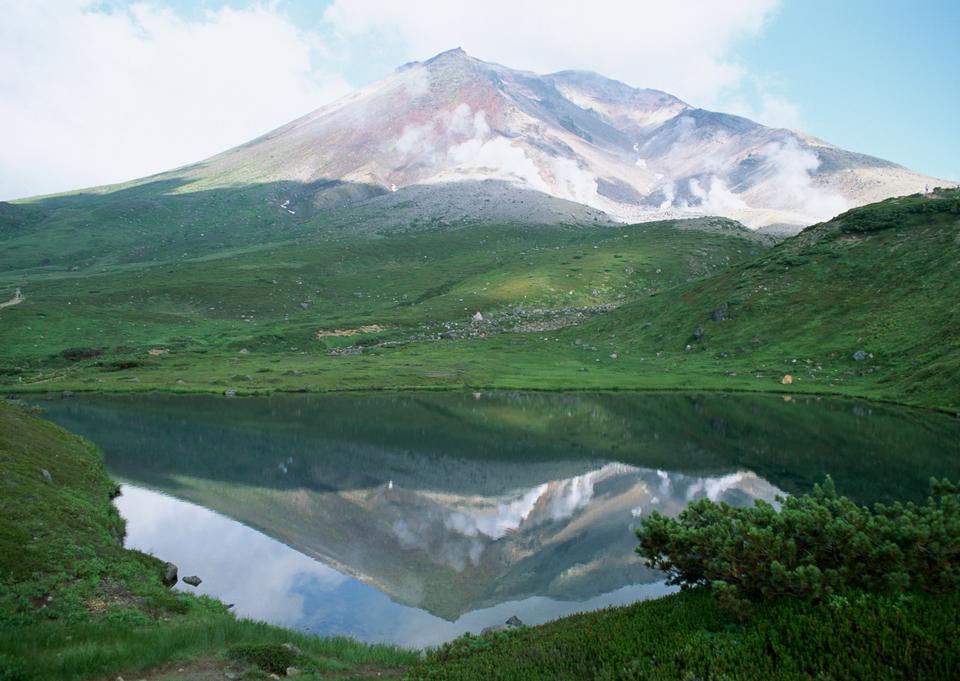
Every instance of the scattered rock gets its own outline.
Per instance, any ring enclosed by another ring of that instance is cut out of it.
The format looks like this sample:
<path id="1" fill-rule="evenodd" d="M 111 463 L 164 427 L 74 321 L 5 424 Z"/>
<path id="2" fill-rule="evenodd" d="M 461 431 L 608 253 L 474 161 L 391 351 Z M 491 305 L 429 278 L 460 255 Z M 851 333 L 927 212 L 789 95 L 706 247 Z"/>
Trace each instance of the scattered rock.
<path id="1" fill-rule="evenodd" d="M 857 350 L 853 355 L 853 359 L 856 361 L 861 361 L 867 358 L 867 353 L 863 350 Z"/>
<path id="2" fill-rule="evenodd" d="M 363 354 L 363 348 L 360 346 L 346 346 L 332 349 L 326 354 L 333 356 L 342 356 L 359 355 Z"/>
<path id="3" fill-rule="evenodd" d="M 53 483 L 52 477 L 50 473 L 47 469 L 40 468 L 40 473 L 43 478 L 47 483 Z"/>
<path id="4" fill-rule="evenodd" d="M 780 382 L 784 385 L 791 385 L 793 382 L 793 376 L 789 374 L 785 374 Z"/>
<path id="5" fill-rule="evenodd" d="M 236 390 L 234 389 L 226 389 L 222 394 L 226 397 L 235 397 L 236 395 Z"/>
<path id="6" fill-rule="evenodd" d="M 728 308 L 728 303 L 723 303 L 712 311 L 710 316 L 711 320 L 715 322 L 723 321 L 727 318 Z"/>
<path id="7" fill-rule="evenodd" d="M 237 674 L 227 669 L 224 673 L 224 677 L 230 681 L 237 679 Z"/>
<path id="8" fill-rule="evenodd" d="M 695 340 L 701 340 L 705 335 L 705 329 L 701 326 L 697 326 L 693 332 L 693 336 Z"/>
<path id="9" fill-rule="evenodd" d="M 165 586 L 170 587 L 174 586 L 178 580 L 178 567 L 174 564 L 170 562 L 166 562 L 162 568 L 161 577 L 162 582 Z"/>
<path id="10" fill-rule="evenodd" d="M 515 615 L 509 618 L 504 624 L 493 625 L 484 628 L 481 633 L 483 634 L 500 632 L 509 629 L 523 626 L 523 622 Z"/>
<path id="11" fill-rule="evenodd" d="M 187 576 L 182 579 L 184 583 L 195 587 L 199 586 L 202 582 L 201 578 L 195 575 L 190 575 L 192 576 Z"/>
<path id="12" fill-rule="evenodd" d="M 64 399 L 69 399 L 74 397 L 74 395 L 73 391 L 69 390 L 64 390 L 61 394 L 61 398 Z"/>
<path id="13" fill-rule="evenodd" d="M 507 628 L 505 624 L 494 625 L 488 626 L 482 629 L 481 635 L 492 633 L 496 633 L 501 631 L 505 631 Z"/>
<path id="14" fill-rule="evenodd" d="M 476 322 L 480 322 L 484 321 L 484 317 L 480 311 L 477 311 L 472 317 L 472 321 Z"/>

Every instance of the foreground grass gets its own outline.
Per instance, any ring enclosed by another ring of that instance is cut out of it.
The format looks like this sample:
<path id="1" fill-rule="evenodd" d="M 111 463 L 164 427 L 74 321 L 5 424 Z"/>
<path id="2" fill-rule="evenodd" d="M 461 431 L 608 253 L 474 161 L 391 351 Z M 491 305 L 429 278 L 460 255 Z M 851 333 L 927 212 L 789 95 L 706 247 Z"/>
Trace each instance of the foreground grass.
<path id="1" fill-rule="evenodd" d="M 653 601 L 576 616 L 537 627 L 479 637 L 465 637 L 438 649 L 411 670 L 410 679 L 481 680 L 545 680 L 616 679 L 657 680 L 696 679 L 953 679 L 960 660 L 960 596 L 913 595 L 893 598 L 862 594 L 838 597 L 823 606 L 790 601 L 760 608 L 743 625 L 719 609 L 707 589 L 695 589 Z"/>
<path id="2" fill-rule="evenodd" d="M 247 643 L 268 644 L 293 643 L 304 652 L 297 665 L 310 670 L 347 672 L 360 665 L 390 668 L 413 661 L 415 654 L 386 646 L 370 646 L 346 639 L 322 639 L 256 622 L 237 620 L 221 602 L 171 591 L 160 584 L 161 560 L 122 547 L 123 523 L 110 501 L 117 488 L 107 475 L 99 451 L 86 441 L 14 405 L 0 403 L 0 485 L 0 678 L 5 681 L 91 678 L 120 672 L 133 673 L 164 663 L 185 661 L 201 656 L 223 657 L 228 646 Z"/>

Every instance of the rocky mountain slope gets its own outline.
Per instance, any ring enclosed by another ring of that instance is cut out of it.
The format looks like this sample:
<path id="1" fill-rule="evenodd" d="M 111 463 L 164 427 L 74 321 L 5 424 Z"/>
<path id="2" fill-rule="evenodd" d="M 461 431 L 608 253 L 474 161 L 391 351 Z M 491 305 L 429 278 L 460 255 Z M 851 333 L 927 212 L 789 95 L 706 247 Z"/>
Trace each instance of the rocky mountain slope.
<path id="1" fill-rule="evenodd" d="M 699 109 L 661 91 L 634 88 L 592 73 L 570 71 L 541 76 L 481 61 L 456 48 L 424 62 L 409 63 L 384 80 L 315 111 L 257 139 L 197 164 L 149 180 L 175 179 L 184 184 L 176 191 L 187 192 L 253 184 L 295 182 L 309 190 L 277 199 L 277 209 L 296 213 L 365 202 L 376 195 L 399 192 L 397 203 L 406 205 L 409 192 L 421 197 L 424 185 L 445 188 L 449 195 L 427 206 L 427 216 L 474 214 L 483 186 L 457 192 L 455 184 L 490 180 L 592 207 L 618 220 L 633 222 L 689 215 L 724 215 L 753 226 L 806 225 L 829 218 L 855 206 L 951 182 L 923 176 L 891 162 L 844 150 L 799 132 L 766 127 L 741 117 Z M 595 213 L 554 207 L 529 198 L 532 222 L 554 222 L 563 219 L 594 219 Z M 503 207 L 522 202 L 525 192 L 485 202 L 478 214 L 499 218 Z"/>

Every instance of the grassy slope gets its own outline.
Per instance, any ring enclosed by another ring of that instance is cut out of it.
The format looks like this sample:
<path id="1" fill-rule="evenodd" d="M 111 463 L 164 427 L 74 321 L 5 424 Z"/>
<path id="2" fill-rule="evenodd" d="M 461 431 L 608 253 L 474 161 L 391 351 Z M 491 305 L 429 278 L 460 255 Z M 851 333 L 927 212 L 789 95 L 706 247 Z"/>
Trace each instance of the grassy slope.
<path id="1" fill-rule="evenodd" d="M 9 291 L 20 281 L 26 300 L 0 312 L 0 381 L 21 390 L 54 386 L 94 389 L 165 388 L 205 390 L 239 381 L 241 389 L 448 385 L 459 370 L 422 368 L 415 358 L 420 352 L 442 359 L 446 351 L 456 358 L 473 355 L 473 342 L 421 342 L 452 330 L 460 336 L 470 328 L 469 317 L 478 309 L 494 320 L 477 330 L 486 334 L 521 323 L 575 316 L 580 309 L 625 302 L 723 269 L 763 250 L 762 244 L 734 227 L 719 234 L 663 224 L 619 228 L 480 225 L 387 237 L 348 238 L 290 246 L 265 246 L 229 257 L 93 272 L 47 274 L 22 282 L 11 274 Z M 413 338 L 422 341 L 402 346 L 399 361 L 376 361 L 373 377 L 355 365 L 366 357 L 332 357 L 326 353 L 337 346 L 384 341 L 406 342 Z M 382 332 L 316 339 L 318 329 L 354 328 L 366 325 L 380 325 Z M 60 353 L 75 347 L 95 348 L 101 355 L 81 361 L 66 360 Z M 519 349 L 529 345 L 529 334 L 511 334 L 498 340 Z M 524 306 L 528 316 L 503 316 L 508 306 Z M 150 357 L 150 348 L 167 348 L 165 355 Z M 110 371 L 134 363 L 133 371 Z"/>
<path id="2" fill-rule="evenodd" d="M 540 626 L 487 636 L 462 638 L 437 650 L 413 668 L 408 677 L 415 680 L 442 679 L 449 681 L 527 681 L 622 680 L 737 679 L 745 681 L 776 679 L 952 679 L 960 661 L 960 648 L 957 644 L 960 595 L 934 597 L 925 595 L 891 598 L 863 595 L 837 598 L 824 605 L 816 606 L 797 601 L 761 607 L 742 625 L 720 611 L 705 589 L 695 589 L 653 601 L 574 616 Z"/>
<path id="3" fill-rule="evenodd" d="M 0 384 L 20 392 L 55 389 L 209 391 L 333 390 L 374 388 L 695 389 L 840 393 L 952 410 L 960 408 L 960 349 L 957 344 L 960 246 L 960 193 L 948 190 L 933 196 L 904 197 L 860 208 L 768 250 L 731 230 L 711 233 L 678 229 L 668 223 L 618 228 L 488 225 L 366 236 L 317 227 L 296 245 L 262 245 L 183 261 L 30 275 L 23 303 L 0 311 Z M 352 329 L 378 324 L 382 331 L 316 339 L 318 329 Z M 97 348 L 101 356 L 71 362 L 59 353 L 76 346 Z M 622 305 L 612 312 L 577 318 L 577 308 Z M 490 318 L 470 335 L 469 315 L 477 309 Z M 364 346 L 363 354 L 330 356 L 336 346 Z M 25 275 L 21 272 L 0 276 L 11 294 Z M 498 333 L 531 319 L 541 323 L 524 333 Z M 543 311 L 521 319 L 508 313 L 520 305 Z M 711 311 L 726 302 L 729 319 L 711 322 Z M 578 325 L 551 331 L 548 322 L 560 318 Z M 150 348 L 166 348 L 164 355 L 148 356 Z M 858 349 L 868 354 L 864 362 L 852 359 Z M 780 383 L 786 373 L 795 379 L 789 387 Z M 436 340 L 452 328 L 455 339 Z M 699 341 L 693 335 L 698 325 L 706 332 Z"/>
<path id="4" fill-rule="evenodd" d="M 201 655 L 218 657 L 228 645 L 247 642 L 272 643 L 295 642 L 320 669 L 346 671 L 359 666 L 393 667 L 411 662 L 412 654 L 381 646 L 369 646 L 338 639 L 317 639 L 275 627 L 234 618 L 221 603 L 168 590 L 160 582 L 160 560 L 122 547 L 123 522 L 109 500 L 117 488 L 107 475 L 99 452 L 88 442 L 14 405 L 0 403 L 0 564 L 0 679 L 79 679 L 123 672 L 134 673 L 152 665 L 189 660 Z"/>
<path id="5" fill-rule="evenodd" d="M 933 406 L 960 407 L 960 345 L 957 340 L 960 323 L 960 191 L 952 190 L 931 197 L 913 196 L 889 200 L 854 210 L 827 223 L 812 227 L 749 263 L 734 266 L 719 275 L 616 311 L 589 329 L 598 335 L 608 332 L 635 334 L 638 344 L 691 345 L 691 353 L 705 363 L 794 377 L 793 389 L 808 382 L 835 388 L 863 383 L 873 393 L 883 398 Z M 710 321 L 710 312 L 723 303 L 729 307 L 726 321 Z M 692 326 L 702 325 L 706 333 L 699 341 L 691 337 Z M 868 354 L 864 360 L 853 359 L 858 349 Z M 642 323 L 645 318 L 657 320 L 652 326 Z"/>

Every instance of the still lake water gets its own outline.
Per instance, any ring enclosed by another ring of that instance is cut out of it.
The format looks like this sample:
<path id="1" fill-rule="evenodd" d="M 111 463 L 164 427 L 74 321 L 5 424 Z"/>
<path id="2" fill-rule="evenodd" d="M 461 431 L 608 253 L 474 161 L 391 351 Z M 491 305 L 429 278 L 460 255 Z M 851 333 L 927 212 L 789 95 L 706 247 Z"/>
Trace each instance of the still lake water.
<path id="1" fill-rule="evenodd" d="M 960 478 L 960 421 L 946 415 L 833 399 L 674 394 L 565 394 L 486 392 L 285 396 L 233 399 L 205 396 L 97 396 L 45 403 L 49 418 L 101 445 L 110 471 L 124 486 L 117 504 L 128 523 L 127 547 L 148 551 L 204 579 L 198 590 L 234 604 L 238 614 L 321 634 L 339 634 L 412 646 L 433 645 L 516 616 L 531 625 L 572 613 L 661 596 L 671 589 L 634 554 L 634 527 L 651 510 L 676 515 L 692 500 L 708 498 L 741 505 L 804 491 L 830 473 L 840 491 L 862 502 L 925 499 L 929 476 Z"/>

